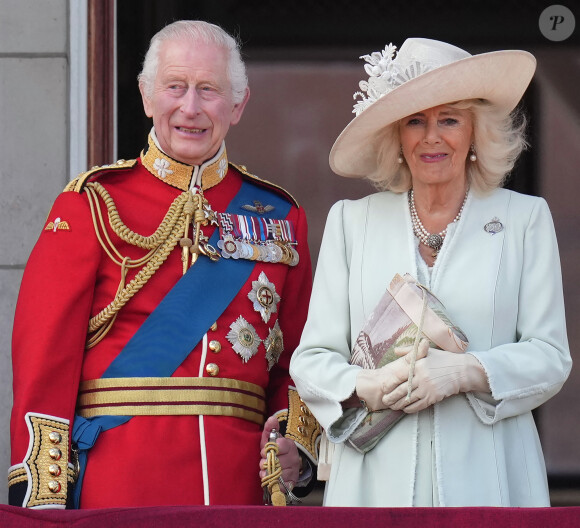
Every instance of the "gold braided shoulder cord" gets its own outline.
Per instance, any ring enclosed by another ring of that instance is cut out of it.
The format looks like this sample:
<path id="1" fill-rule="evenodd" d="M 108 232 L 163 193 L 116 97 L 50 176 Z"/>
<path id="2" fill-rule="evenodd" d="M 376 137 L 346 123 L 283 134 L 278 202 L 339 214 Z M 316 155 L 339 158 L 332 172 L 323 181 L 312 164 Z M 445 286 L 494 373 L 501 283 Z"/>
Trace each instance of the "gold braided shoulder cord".
<path id="1" fill-rule="evenodd" d="M 178 196 L 173 202 L 157 230 L 150 236 L 146 237 L 133 232 L 120 219 L 115 203 L 104 187 L 97 182 L 90 182 L 86 188 L 96 235 L 101 245 L 111 260 L 121 268 L 121 277 L 118 289 L 112 302 L 89 321 L 88 333 L 93 334 L 87 341 L 87 349 L 91 348 L 101 341 L 110 330 L 120 310 L 148 281 L 168 257 L 171 251 L 187 232 L 191 216 L 183 213 L 185 205 L 192 200 L 191 192 L 187 191 Z M 118 237 L 129 244 L 150 250 L 143 258 L 135 260 L 122 256 L 109 237 L 99 203 L 100 197 L 108 210 L 109 225 Z M 125 284 L 128 269 L 144 266 L 129 283 Z"/>

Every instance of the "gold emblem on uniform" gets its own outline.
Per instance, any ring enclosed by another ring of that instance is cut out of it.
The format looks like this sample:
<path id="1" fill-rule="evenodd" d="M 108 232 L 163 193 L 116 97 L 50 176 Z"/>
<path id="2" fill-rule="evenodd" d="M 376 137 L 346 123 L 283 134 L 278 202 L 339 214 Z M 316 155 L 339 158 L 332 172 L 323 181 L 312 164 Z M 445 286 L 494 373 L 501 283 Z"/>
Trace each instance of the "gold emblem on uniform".
<path id="1" fill-rule="evenodd" d="M 253 303 L 254 310 L 260 313 L 263 321 L 266 323 L 270 320 L 271 313 L 277 313 L 277 305 L 280 300 L 280 296 L 276 292 L 275 285 L 269 281 L 265 273 L 261 272 L 257 281 L 252 281 L 252 290 L 248 293 L 248 297 Z"/>
<path id="2" fill-rule="evenodd" d="M 230 330 L 226 336 L 229 342 L 231 343 L 234 350 L 242 359 L 245 363 L 256 354 L 261 341 L 254 327 L 241 316 L 239 316 L 237 320 L 230 325 Z"/>
<path id="3" fill-rule="evenodd" d="M 52 231 L 56 233 L 57 230 L 70 230 L 70 226 L 66 220 L 62 220 L 60 217 L 56 217 L 54 221 L 49 222 L 45 228 L 46 231 Z"/>
<path id="4" fill-rule="evenodd" d="M 278 361 L 284 349 L 283 335 L 277 320 L 266 339 L 265 338 L 264 344 L 266 348 L 266 358 L 268 362 L 268 370 L 270 370 Z"/>
<path id="5" fill-rule="evenodd" d="M 259 200 L 254 200 L 253 203 L 255 205 L 241 205 L 242 209 L 257 213 L 258 214 L 264 214 L 272 211 L 276 208 L 271 205 L 263 205 Z"/>

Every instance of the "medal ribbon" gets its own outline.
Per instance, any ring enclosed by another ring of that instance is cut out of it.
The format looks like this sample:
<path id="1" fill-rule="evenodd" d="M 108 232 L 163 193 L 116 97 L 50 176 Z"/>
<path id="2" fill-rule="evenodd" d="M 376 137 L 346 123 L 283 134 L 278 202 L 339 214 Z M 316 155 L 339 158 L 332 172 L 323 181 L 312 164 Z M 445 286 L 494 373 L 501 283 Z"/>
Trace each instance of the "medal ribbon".
<path id="1" fill-rule="evenodd" d="M 260 241 L 276 240 L 293 243 L 296 243 L 295 230 L 292 222 L 287 220 L 281 219 L 267 218 L 243 215 L 239 215 L 224 213 L 217 213 L 219 225 L 220 235 L 223 240 L 226 235 L 230 235 L 237 240 Z"/>

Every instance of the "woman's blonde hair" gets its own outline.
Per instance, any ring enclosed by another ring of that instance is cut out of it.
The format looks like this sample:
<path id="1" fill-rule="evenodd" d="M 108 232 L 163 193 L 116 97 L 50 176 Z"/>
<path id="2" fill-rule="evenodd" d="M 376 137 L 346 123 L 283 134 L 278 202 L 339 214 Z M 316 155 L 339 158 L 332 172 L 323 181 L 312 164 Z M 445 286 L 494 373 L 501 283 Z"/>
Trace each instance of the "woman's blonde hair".
<path id="1" fill-rule="evenodd" d="M 501 186 L 509 174 L 522 151 L 528 146 L 525 137 L 526 118 L 519 108 L 507 115 L 499 111 L 485 100 L 473 99 L 452 103 L 447 106 L 471 112 L 473 122 L 473 142 L 478 161 L 466 160 L 466 175 L 470 185 L 482 191 L 489 191 Z M 378 190 L 389 190 L 395 192 L 407 192 L 412 186 L 411 173 L 406 163 L 399 164 L 398 160 L 400 153 L 399 122 L 398 121 L 380 130 L 377 139 L 377 171 L 366 176 Z"/>

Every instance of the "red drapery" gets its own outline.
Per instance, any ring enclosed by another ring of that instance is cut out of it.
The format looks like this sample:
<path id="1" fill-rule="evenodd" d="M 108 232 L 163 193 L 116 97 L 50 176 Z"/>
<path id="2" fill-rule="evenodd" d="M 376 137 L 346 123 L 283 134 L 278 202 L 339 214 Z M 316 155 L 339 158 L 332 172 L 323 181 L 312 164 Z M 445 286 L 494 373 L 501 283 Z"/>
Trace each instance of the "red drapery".
<path id="1" fill-rule="evenodd" d="M 187 506 L 66 511 L 60 510 L 32 510 L 0 505 L 0 527 L 5 528 L 55 527 L 71 526 L 75 527 L 164 528 L 188 527 L 205 528 L 261 528 L 292 527 L 341 528 L 353 526 L 412 528 L 486 527 L 499 528 L 543 528 L 551 526 L 563 528 L 580 526 L 580 507 L 534 508 L 333 508 L 302 506 L 279 508 L 258 506 L 242 507 L 217 506 L 213 507 Z"/>

